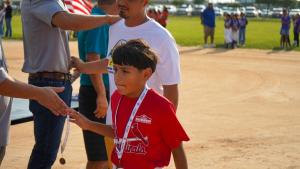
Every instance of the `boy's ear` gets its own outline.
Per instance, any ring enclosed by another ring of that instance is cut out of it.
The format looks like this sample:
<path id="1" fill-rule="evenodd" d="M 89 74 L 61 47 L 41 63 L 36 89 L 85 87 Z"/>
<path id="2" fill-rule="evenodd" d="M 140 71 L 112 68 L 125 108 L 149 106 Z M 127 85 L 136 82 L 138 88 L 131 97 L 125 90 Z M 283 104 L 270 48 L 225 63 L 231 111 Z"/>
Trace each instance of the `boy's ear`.
<path id="1" fill-rule="evenodd" d="M 143 70 L 143 74 L 145 79 L 147 80 L 151 77 L 152 73 L 152 69 L 151 68 L 147 68 Z"/>

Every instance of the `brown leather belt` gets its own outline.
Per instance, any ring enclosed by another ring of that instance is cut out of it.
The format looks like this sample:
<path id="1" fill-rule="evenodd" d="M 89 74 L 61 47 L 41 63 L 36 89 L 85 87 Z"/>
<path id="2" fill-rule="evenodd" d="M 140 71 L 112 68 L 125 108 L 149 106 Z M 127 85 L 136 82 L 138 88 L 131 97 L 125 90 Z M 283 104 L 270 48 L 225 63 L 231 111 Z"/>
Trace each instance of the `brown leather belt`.
<path id="1" fill-rule="evenodd" d="M 29 79 L 35 79 L 44 78 L 58 80 L 66 81 L 70 81 L 72 77 L 73 76 L 69 73 L 52 72 L 38 72 L 36 73 L 30 73 L 29 75 Z"/>

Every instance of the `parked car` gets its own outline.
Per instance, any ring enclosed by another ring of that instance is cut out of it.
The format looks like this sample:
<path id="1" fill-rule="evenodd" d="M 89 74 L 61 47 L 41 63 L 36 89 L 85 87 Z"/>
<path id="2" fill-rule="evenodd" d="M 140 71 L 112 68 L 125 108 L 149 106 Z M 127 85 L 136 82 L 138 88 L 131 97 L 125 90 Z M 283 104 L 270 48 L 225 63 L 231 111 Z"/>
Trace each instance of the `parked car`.
<path id="1" fill-rule="evenodd" d="M 177 13 L 177 9 L 175 5 L 165 5 L 165 6 L 168 10 L 169 13 L 173 15 Z"/>
<path id="2" fill-rule="evenodd" d="M 197 4 L 193 6 L 193 9 L 191 14 L 194 16 L 200 16 L 206 8 L 205 5 L 199 5 Z"/>
<path id="3" fill-rule="evenodd" d="M 258 16 L 261 17 L 262 13 L 263 12 L 259 9 L 257 9 Z"/>
<path id="4" fill-rule="evenodd" d="M 215 7 L 214 6 L 215 15 L 218 16 L 223 16 L 223 10 L 221 8 Z"/>
<path id="5" fill-rule="evenodd" d="M 283 12 L 283 8 L 273 8 L 272 11 L 272 15 L 270 15 L 274 18 L 280 18 L 282 16 Z"/>
<path id="6" fill-rule="evenodd" d="M 258 17 L 258 12 L 256 8 L 252 6 L 248 6 L 247 8 L 246 6 L 246 13 L 245 13 L 247 17 Z"/>
<path id="7" fill-rule="evenodd" d="M 184 15 L 191 16 L 193 9 L 191 5 L 186 4 L 182 4 L 178 9 L 177 7 L 177 15 Z"/>
<path id="8" fill-rule="evenodd" d="M 272 11 L 269 9 L 262 9 L 261 13 L 261 17 L 268 17 L 272 16 Z"/>
<path id="9" fill-rule="evenodd" d="M 298 14 L 300 14 L 300 9 L 291 9 L 289 13 L 290 16 L 294 16 Z"/>
<path id="10" fill-rule="evenodd" d="M 225 7 L 222 7 L 223 14 L 228 13 L 226 14 L 230 14 L 231 11 L 230 11 L 229 7 L 223 6 Z"/>
<path id="11" fill-rule="evenodd" d="M 245 13 L 246 13 L 246 8 L 245 7 L 241 7 L 239 8 L 240 12 Z"/>
<path id="12" fill-rule="evenodd" d="M 229 14 L 236 14 L 240 15 L 241 13 L 240 9 L 238 8 L 229 7 L 229 12 L 228 10 Z"/>

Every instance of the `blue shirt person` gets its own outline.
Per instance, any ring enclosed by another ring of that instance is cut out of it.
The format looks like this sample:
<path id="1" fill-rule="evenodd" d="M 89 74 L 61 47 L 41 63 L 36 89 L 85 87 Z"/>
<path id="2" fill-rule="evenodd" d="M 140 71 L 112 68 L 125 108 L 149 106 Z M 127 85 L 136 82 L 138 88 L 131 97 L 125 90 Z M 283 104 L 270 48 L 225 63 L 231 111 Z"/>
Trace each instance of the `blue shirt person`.
<path id="1" fill-rule="evenodd" d="M 212 37 L 211 38 L 211 43 L 210 47 L 215 47 L 214 40 L 214 30 L 216 25 L 215 22 L 215 11 L 214 11 L 212 3 L 209 3 L 207 8 L 206 8 L 202 14 L 201 19 L 202 23 L 204 26 L 204 40 L 205 44 L 204 47 L 209 47 L 207 43 L 208 36 Z"/>
<path id="2" fill-rule="evenodd" d="M 202 20 L 204 25 L 210 27 L 210 28 L 214 28 L 216 26 L 215 23 L 215 12 L 213 8 L 209 8 L 209 7 L 205 9 L 202 15 Z"/>

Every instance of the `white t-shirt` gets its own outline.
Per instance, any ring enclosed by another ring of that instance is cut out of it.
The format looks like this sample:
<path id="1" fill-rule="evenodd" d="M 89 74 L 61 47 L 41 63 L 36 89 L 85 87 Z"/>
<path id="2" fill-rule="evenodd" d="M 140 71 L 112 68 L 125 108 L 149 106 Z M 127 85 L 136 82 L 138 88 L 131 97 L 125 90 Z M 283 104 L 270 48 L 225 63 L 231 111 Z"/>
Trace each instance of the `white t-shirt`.
<path id="1" fill-rule="evenodd" d="M 175 40 L 169 32 L 155 21 L 151 19 L 148 21 L 138 26 L 134 27 L 126 27 L 124 18 L 113 25 L 110 26 L 109 32 L 109 36 L 108 53 L 107 58 L 111 58 L 111 55 L 114 48 L 125 42 L 129 40 L 137 39 L 141 39 L 148 44 L 153 51 L 159 56 L 159 60 L 157 65 L 156 70 L 148 81 L 147 85 L 161 94 L 163 94 L 163 85 L 172 85 L 180 83 L 180 59 L 179 54 Z M 110 89 L 110 97 L 116 89 L 114 78 L 114 73 L 113 75 L 110 71 L 109 75 Z M 107 117 L 107 124 L 111 124 L 111 111 L 109 106 Z"/>

